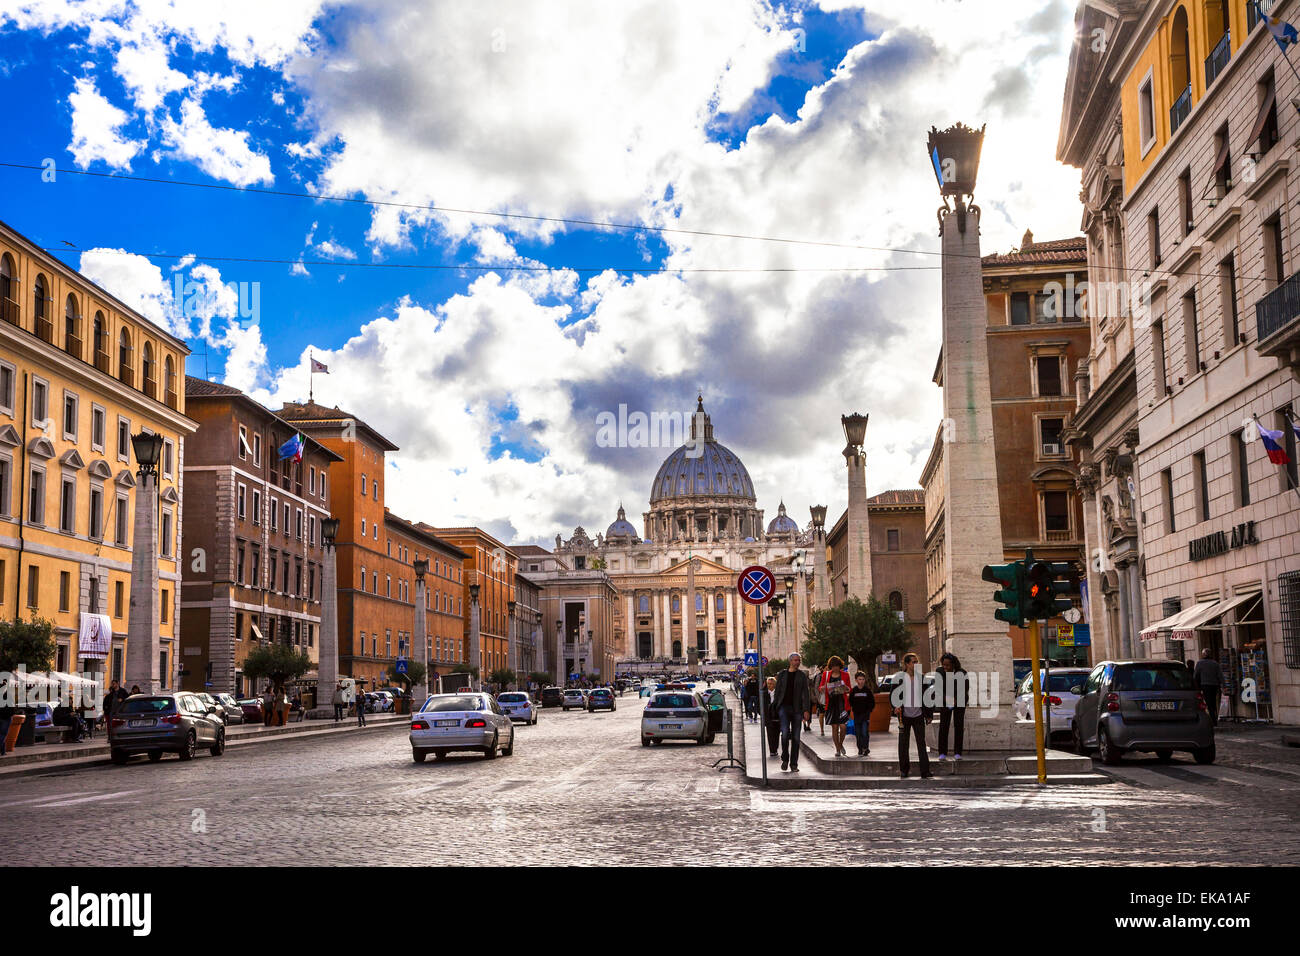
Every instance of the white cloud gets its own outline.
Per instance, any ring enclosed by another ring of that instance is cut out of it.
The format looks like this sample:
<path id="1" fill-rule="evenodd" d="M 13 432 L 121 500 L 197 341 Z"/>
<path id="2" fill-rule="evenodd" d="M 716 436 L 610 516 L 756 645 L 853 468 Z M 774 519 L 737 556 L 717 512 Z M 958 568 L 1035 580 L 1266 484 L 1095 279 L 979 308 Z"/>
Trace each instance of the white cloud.
<path id="1" fill-rule="evenodd" d="M 125 138 L 119 130 L 131 120 L 128 114 L 115 106 L 99 93 L 93 80 L 83 77 L 76 81 L 74 91 L 70 96 L 72 142 L 69 147 L 78 166 L 85 169 L 98 160 L 116 169 L 130 169 L 131 160 L 145 148 L 144 141 Z"/>
<path id="2" fill-rule="evenodd" d="M 193 163 L 210 176 L 239 185 L 249 185 L 274 182 L 268 157 L 254 151 L 249 144 L 249 133 L 245 130 L 218 129 L 211 126 L 199 102 L 188 98 L 181 105 L 181 120 L 177 122 L 168 116 L 162 122 L 163 142 L 179 157 Z"/>

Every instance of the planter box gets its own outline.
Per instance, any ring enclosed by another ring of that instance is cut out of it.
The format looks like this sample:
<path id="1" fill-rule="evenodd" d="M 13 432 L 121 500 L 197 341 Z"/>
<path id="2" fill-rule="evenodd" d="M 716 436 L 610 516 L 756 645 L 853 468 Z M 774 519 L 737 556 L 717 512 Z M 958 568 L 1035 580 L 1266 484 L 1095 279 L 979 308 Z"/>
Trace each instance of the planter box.
<path id="1" fill-rule="evenodd" d="M 871 712 L 868 729 L 870 733 L 885 732 L 889 730 L 891 715 L 890 695 L 886 693 L 875 693 L 875 705 Z"/>

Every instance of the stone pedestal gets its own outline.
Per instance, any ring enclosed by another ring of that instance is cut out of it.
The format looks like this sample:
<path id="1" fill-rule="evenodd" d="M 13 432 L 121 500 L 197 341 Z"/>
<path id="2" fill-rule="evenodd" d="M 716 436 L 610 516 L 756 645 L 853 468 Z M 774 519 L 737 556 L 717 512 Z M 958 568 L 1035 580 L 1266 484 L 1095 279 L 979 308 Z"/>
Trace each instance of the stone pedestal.
<path id="1" fill-rule="evenodd" d="M 994 618 L 993 585 L 981 579 L 983 565 L 1004 562 L 987 353 L 987 315 L 982 283 L 978 210 L 973 207 L 963 214 L 952 210 L 941 215 L 943 338 L 942 374 L 946 445 L 943 461 L 946 494 L 945 559 L 948 572 L 945 649 L 957 655 L 981 695 L 967 707 L 965 726 L 965 750 L 1010 749 L 1032 746 L 1032 726 L 1028 741 L 1013 719 L 1014 686 L 1011 641 L 1005 626 Z M 981 711 L 996 705 L 996 714 L 981 717 Z"/>
<path id="2" fill-rule="evenodd" d="M 472 600 L 470 612 L 469 655 L 469 666 L 479 669 L 479 678 L 472 678 L 475 688 L 481 688 L 483 679 L 486 675 L 482 675 L 482 666 L 480 646 L 480 606 L 477 600 Z"/>
<path id="3" fill-rule="evenodd" d="M 419 709 L 429 695 L 430 679 L 430 663 L 427 644 L 426 584 L 423 576 L 417 576 L 415 591 L 415 609 L 412 636 L 412 644 L 411 659 L 423 662 L 426 669 L 425 679 L 412 687 L 412 710 Z"/>
<path id="4" fill-rule="evenodd" d="M 161 689 L 160 672 L 160 611 L 157 539 L 157 491 L 156 476 L 148 475 L 141 478 L 135 494 L 130 601 L 124 674 L 124 686 L 129 691 L 135 684 L 145 693 L 156 693 Z"/>
<path id="5" fill-rule="evenodd" d="M 865 453 L 856 448 L 845 450 L 848 482 L 847 533 L 846 545 L 848 596 L 854 596 L 865 603 L 872 592 L 871 552 L 865 471 Z"/>

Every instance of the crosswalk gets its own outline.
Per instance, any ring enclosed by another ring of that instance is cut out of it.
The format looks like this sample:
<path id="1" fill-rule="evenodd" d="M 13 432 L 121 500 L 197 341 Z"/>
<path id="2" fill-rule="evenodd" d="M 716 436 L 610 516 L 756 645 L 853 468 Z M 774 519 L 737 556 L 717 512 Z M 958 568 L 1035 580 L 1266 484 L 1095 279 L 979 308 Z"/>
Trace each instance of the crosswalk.
<path id="1" fill-rule="evenodd" d="M 1121 762 L 1117 765 L 1098 768 L 1118 781 L 1146 789 L 1173 789 L 1181 792 L 1241 787 L 1255 790 L 1277 792 L 1300 792 L 1300 776 L 1277 772 L 1266 766 L 1253 765 L 1250 770 L 1214 765 L 1201 765 L 1185 763 L 1158 764 Z"/>

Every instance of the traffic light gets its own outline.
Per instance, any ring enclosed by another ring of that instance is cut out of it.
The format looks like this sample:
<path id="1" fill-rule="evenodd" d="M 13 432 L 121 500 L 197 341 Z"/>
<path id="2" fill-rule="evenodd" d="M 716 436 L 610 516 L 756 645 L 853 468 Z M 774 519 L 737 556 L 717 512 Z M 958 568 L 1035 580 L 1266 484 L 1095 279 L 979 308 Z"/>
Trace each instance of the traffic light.
<path id="1" fill-rule="evenodd" d="M 984 566 L 982 573 L 982 580 L 1003 585 L 1002 588 L 994 593 L 994 600 L 1006 606 L 995 610 L 995 618 L 1018 627 L 1022 626 L 1026 615 L 1024 611 L 1025 591 L 1024 566 L 1022 562 L 1014 562 L 1009 564 Z"/>
<path id="2" fill-rule="evenodd" d="M 1029 563 L 1025 573 L 1026 582 L 1025 617 L 1034 620 L 1053 618 L 1074 605 L 1069 598 L 1062 596 L 1069 592 L 1073 581 L 1077 581 L 1077 575 L 1072 564 L 1034 561 Z"/>

